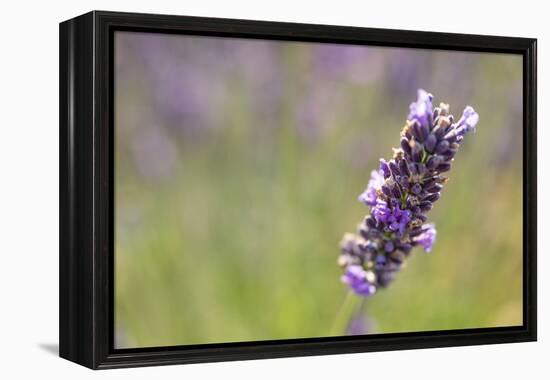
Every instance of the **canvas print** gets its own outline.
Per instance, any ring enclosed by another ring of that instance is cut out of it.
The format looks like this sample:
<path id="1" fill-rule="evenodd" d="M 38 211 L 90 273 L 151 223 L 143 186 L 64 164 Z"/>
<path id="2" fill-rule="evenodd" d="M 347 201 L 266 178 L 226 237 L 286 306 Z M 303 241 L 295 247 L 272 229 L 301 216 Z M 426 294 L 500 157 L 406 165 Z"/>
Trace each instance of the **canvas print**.
<path id="1" fill-rule="evenodd" d="M 114 35 L 114 348 L 134 348 L 378 334 L 519 326 L 523 324 L 522 275 L 522 144 L 522 55 L 238 38 L 116 31 Z"/>

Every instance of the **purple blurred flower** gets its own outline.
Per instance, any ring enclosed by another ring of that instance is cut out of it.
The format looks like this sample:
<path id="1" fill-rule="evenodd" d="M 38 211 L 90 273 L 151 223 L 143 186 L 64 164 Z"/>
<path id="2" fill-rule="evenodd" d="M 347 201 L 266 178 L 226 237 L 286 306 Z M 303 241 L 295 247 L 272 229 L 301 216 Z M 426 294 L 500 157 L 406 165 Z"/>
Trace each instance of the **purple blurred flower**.
<path id="1" fill-rule="evenodd" d="M 401 134 L 400 148 L 394 150 L 394 157 L 388 161 L 381 159 L 379 171 L 372 174 L 367 190 L 358 198 L 370 208 L 370 213 L 361 224 L 357 235 L 347 233 L 341 247 L 340 265 L 346 269 L 342 281 L 350 286 L 357 294 L 365 296 L 371 295 L 378 287 L 385 287 L 392 282 L 414 246 L 422 246 L 427 253 L 431 250 L 436 238 L 435 225 L 427 223 L 427 214 L 439 198 L 444 184 L 447 179 L 442 173 L 449 171 L 464 135 L 474 130 L 480 117 L 471 106 L 466 107 L 461 118 L 457 123 L 453 123 L 453 116 L 449 114 L 449 105 L 442 103 L 436 108 L 432 107 L 432 95 L 421 89 L 418 92 L 418 100 L 411 104 L 409 117 Z"/>
<path id="2" fill-rule="evenodd" d="M 347 335 L 364 335 L 372 333 L 376 329 L 376 325 L 374 321 L 363 313 L 361 309 L 350 321 L 346 329 Z"/>
<path id="3" fill-rule="evenodd" d="M 369 54 L 370 48 L 363 46 L 357 46 L 333 44 L 319 44 L 314 47 L 313 71 L 314 75 L 325 78 L 336 78 L 339 80 L 347 80 L 353 83 L 367 83 L 375 78 L 381 66 L 376 60 L 377 55 Z"/>
<path id="4" fill-rule="evenodd" d="M 309 86 L 308 96 L 304 97 L 297 105 L 295 109 L 296 126 L 299 137 L 305 142 L 312 142 L 319 138 L 330 124 L 330 113 L 326 111 L 343 101 L 341 89 L 337 87 L 328 85 L 325 81 L 312 80 Z"/>
<path id="5" fill-rule="evenodd" d="M 345 274 L 341 278 L 342 282 L 348 285 L 354 290 L 356 294 L 366 296 L 371 295 L 375 293 L 376 289 L 372 282 L 373 273 L 365 271 L 362 266 L 358 265 L 349 265 L 346 270 Z"/>
<path id="6" fill-rule="evenodd" d="M 359 195 L 358 200 L 368 206 L 373 206 L 376 204 L 377 196 L 377 190 L 380 189 L 384 182 L 384 178 L 380 171 L 372 170 L 371 175 L 367 188 L 363 193 Z"/>
<path id="7" fill-rule="evenodd" d="M 154 182 L 159 182 L 173 177 L 178 155 L 177 147 L 163 132 L 162 128 L 158 127 L 137 134 L 131 144 L 133 156 L 133 160 L 137 173 L 142 179 Z"/>
<path id="8" fill-rule="evenodd" d="M 392 94 L 398 94 L 409 93 L 411 88 L 417 87 L 426 71 L 426 67 L 431 63 L 430 55 L 419 52 L 411 54 L 410 49 L 395 49 L 395 50 L 384 52 L 385 60 L 384 59 L 385 67 L 384 74 L 387 76 L 384 81 L 387 88 L 387 93 Z M 448 68 L 454 68 L 449 63 Z"/>
<path id="9" fill-rule="evenodd" d="M 251 105 L 250 112 L 256 113 L 258 120 L 262 120 L 262 123 L 269 128 L 274 128 L 281 123 L 280 119 L 281 109 L 284 98 L 282 94 L 285 81 L 283 70 L 284 64 L 282 63 L 283 55 L 283 46 L 270 41 L 256 40 L 233 40 L 230 44 L 231 54 L 229 54 L 227 61 L 231 61 L 235 66 L 235 73 L 230 76 L 231 77 L 236 74 L 241 75 L 244 79 L 242 83 L 250 98 Z"/>
<path id="10" fill-rule="evenodd" d="M 314 71 L 322 75 L 340 75 L 347 72 L 348 68 L 353 62 L 354 58 L 349 46 L 345 45 L 331 44 L 317 44 L 314 49 Z"/>

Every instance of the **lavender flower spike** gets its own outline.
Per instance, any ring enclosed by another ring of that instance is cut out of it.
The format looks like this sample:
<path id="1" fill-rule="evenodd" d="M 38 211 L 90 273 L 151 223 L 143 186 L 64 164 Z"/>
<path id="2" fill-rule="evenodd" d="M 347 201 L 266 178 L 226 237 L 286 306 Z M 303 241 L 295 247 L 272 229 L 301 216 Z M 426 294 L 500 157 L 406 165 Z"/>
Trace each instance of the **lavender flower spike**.
<path id="1" fill-rule="evenodd" d="M 444 103 L 434 109 L 432 104 L 433 96 L 424 90 L 418 89 L 418 100 L 410 105 L 410 113 L 401 134 L 400 148 L 394 150 L 394 157 L 388 161 L 381 159 L 379 171 L 373 171 L 366 190 L 359 196 L 359 200 L 371 209 L 361 224 L 357 234 L 346 234 L 341 244 L 341 254 L 338 261 L 344 272 L 341 280 L 360 296 L 371 296 L 379 289 L 388 286 L 394 279 L 396 274 L 404 265 L 414 246 L 422 246 L 427 253 L 431 251 L 436 239 L 436 230 L 433 224 L 427 222 L 427 214 L 439 198 L 444 184 L 447 179 L 443 174 L 449 171 L 455 156 L 465 135 L 475 129 L 480 117 L 471 106 L 467 106 L 458 122 L 453 123 L 454 118 L 449 113 L 449 105 Z"/>

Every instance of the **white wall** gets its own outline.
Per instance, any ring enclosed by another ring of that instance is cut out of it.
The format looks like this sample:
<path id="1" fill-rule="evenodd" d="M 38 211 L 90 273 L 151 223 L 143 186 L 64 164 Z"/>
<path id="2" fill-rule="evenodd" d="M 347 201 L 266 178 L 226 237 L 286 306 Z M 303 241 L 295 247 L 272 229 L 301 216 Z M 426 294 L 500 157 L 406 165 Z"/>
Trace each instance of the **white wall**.
<path id="1" fill-rule="evenodd" d="M 279 0 L 264 4 L 260 1 L 248 3 L 244 0 L 156 1 L 86 1 L 49 2 L 7 1 L 3 3 L 0 26 L 0 195 L 0 370 L 4 379 L 38 376 L 82 379 L 91 377 L 137 379 L 152 378 L 268 378 L 347 378 L 366 379 L 417 378 L 421 379 L 518 378 L 527 373 L 541 379 L 550 374 L 548 357 L 550 350 L 548 323 L 548 298 L 549 282 L 545 278 L 549 262 L 545 256 L 550 244 L 544 237 L 550 225 L 547 217 L 550 205 L 543 195 L 549 192 L 550 166 L 550 136 L 543 119 L 549 98 L 548 52 L 550 48 L 549 11 L 544 9 L 544 1 L 485 2 L 465 0 L 446 1 L 354 1 L 300 2 L 296 0 Z M 502 345 L 270 360 L 93 372 L 58 358 L 51 351 L 57 343 L 58 205 L 58 22 L 93 9 L 128 11 L 345 25 L 435 31 L 534 37 L 539 38 L 539 182 L 539 342 Z"/>

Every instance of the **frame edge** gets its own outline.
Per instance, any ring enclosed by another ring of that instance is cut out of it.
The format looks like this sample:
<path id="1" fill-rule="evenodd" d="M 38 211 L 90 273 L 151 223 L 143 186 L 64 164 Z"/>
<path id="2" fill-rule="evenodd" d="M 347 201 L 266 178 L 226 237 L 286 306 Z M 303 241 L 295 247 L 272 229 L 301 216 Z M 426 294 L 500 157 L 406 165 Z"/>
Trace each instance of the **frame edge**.
<path id="1" fill-rule="evenodd" d="M 94 281 L 92 238 L 93 234 L 92 226 L 94 217 L 90 207 L 93 203 L 93 157 L 92 152 L 93 130 L 93 103 L 94 91 L 93 60 L 95 45 L 93 34 L 93 12 L 59 23 L 59 189 L 59 239 L 60 243 L 59 258 L 59 356 L 89 368 L 97 367 L 94 355 L 95 338 L 94 325 L 95 313 L 92 300 L 94 296 L 92 288 Z"/>

